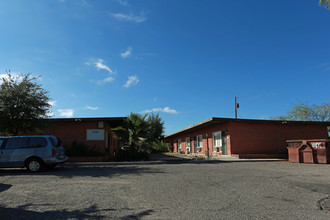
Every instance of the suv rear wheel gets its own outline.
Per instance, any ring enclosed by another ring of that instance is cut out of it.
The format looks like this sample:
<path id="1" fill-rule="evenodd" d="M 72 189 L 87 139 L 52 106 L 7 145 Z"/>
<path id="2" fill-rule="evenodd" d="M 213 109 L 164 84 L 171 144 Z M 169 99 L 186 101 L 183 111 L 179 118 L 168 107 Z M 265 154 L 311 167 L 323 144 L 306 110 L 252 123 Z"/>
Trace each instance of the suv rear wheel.
<path id="1" fill-rule="evenodd" d="M 32 158 L 28 160 L 26 164 L 26 169 L 27 167 L 28 171 L 33 172 L 39 172 L 43 167 L 43 163 L 40 159 L 34 158 Z"/>

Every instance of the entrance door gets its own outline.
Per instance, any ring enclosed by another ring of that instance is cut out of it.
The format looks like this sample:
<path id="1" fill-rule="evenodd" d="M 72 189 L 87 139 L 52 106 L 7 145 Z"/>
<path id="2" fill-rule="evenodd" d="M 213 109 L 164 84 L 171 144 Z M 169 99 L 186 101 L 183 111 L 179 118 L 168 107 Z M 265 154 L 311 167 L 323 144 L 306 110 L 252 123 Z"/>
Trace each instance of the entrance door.
<path id="1" fill-rule="evenodd" d="M 194 153 L 198 154 L 197 153 L 197 139 L 198 138 L 194 137 Z"/>
<path id="2" fill-rule="evenodd" d="M 189 136 L 187 139 L 186 137 L 186 153 L 192 153 L 191 140 Z"/>
<path id="3" fill-rule="evenodd" d="M 227 131 L 222 131 L 221 135 L 222 137 L 222 153 L 223 155 L 227 155 Z"/>

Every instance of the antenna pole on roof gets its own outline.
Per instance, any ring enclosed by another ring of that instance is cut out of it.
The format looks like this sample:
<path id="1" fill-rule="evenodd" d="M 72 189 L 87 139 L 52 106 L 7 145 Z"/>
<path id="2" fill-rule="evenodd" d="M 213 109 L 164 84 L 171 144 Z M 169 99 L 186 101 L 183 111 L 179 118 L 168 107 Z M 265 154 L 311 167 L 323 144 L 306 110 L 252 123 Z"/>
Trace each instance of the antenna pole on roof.
<path id="1" fill-rule="evenodd" d="M 237 119 L 237 110 L 239 107 L 239 103 L 237 103 L 238 96 L 237 98 L 235 95 L 235 119 Z"/>

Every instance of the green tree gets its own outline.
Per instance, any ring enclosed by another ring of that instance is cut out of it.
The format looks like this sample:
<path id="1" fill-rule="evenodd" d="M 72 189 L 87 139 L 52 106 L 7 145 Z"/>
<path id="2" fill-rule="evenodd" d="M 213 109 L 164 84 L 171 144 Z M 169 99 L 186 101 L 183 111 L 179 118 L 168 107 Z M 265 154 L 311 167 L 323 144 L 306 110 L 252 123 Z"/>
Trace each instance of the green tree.
<path id="1" fill-rule="evenodd" d="M 20 132 L 34 132 L 44 127 L 45 123 L 45 120 L 39 120 L 48 118 L 48 116 L 50 106 L 49 102 L 48 91 L 42 88 L 41 85 L 35 82 L 40 77 L 32 77 L 31 74 L 27 74 L 18 76 L 12 76 L 10 73 L 1 79 L 0 92 L 0 128 L 3 133 L 7 134 L 16 135 Z"/>
<path id="2" fill-rule="evenodd" d="M 328 9 L 330 9 L 330 0 L 320 0 L 319 3 L 320 6 L 323 6 L 327 8 Z"/>
<path id="3" fill-rule="evenodd" d="M 305 103 L 300 103 L 298 104 L 294 104 L 292 108 L 292 109 L 289 110 L 287 115 L 285 116 L 272 117 L 271 119 L 276 120 L 284 120 L 305 121 L 330 121 L 330 104 L 328 103 L 324 103 L 320 105 L 309 105 Z"/>
<path id="4" fill-rule="evenodd" d="M 131 150 L 131 151 L 135 151 L 144 147 L 147 141 L 149 128 L 149 124 L 146 120 L 147 114 L 143 116 L 140 115 L 135 113 L 132 113 L 123 121 L 122 125 L 113 129 L 114 132 L 120 141 L 122 145 L 126 145 L 130 146 Z"/>
<path id="5" fill-rule="evenodd" d="M 134 159 L 138 152 L 146 152 L 153 151 L 156 147 L 158 152 L 160 148 L 164 149 L 165 144 L 160 141 L 162 137 L 164 130 L 164 123 L 158 114 L 149 114 L 151 115 L 146 114 L 143 116 L 135 113 L 131 113 L 123 122 L 121 126 L 114 128 L 113 130 L 123 146 L 129 146 L 131 151 L 130 159 Z"/>
<path id="6" fill-rule="evenodd" d="M 157 114 L 152 113 L 148 116 L 147 121 L 149 124 L 149 131 L 147 137 L 149 142 L 155 142 L 159 141 L 162 137 L 164 132 L 164 123 L 158 114 Z"/>

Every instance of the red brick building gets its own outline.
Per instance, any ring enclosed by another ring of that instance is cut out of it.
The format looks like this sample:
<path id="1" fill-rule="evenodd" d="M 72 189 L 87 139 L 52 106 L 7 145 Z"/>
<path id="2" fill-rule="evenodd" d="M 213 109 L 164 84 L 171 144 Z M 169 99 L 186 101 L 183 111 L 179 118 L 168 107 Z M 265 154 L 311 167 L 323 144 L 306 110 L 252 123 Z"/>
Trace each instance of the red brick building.
<path id="1" fill-rule="evenodd" d="M 292 121 L 255 120 L 245 119 L 214 118 L 209 119 L 169 135 L 165 136 L 164 140 L 173 147 L 174 152 L 201 154 L 209 153 L 215 155 L 229 155 L 241 158 L 255 158 L 278 157 L 287 157 L 286 140 L 301 139 L 322 139 L 329 138 L 330 122 Z"/>
<path id="2" fill-rule="evenodd" d="M 90 147 L 95 147 L 98 151 L 106 156 L 114 157 L 115 148 L 117 147 L 118 143 L 111 129 L 120 125 L 126 117 L 105 117 L 103 118 L 57 118 L 49 120 L 49 125 L 46 130 L 43 131 L 42 134 L 48 134 L 56 136 L 60 138 L 66 147 L 70 147 L 75 140 L 78 143 L 82 143 Z"/>

